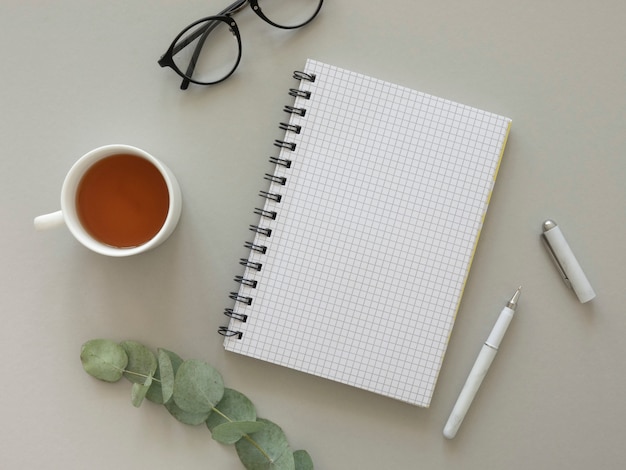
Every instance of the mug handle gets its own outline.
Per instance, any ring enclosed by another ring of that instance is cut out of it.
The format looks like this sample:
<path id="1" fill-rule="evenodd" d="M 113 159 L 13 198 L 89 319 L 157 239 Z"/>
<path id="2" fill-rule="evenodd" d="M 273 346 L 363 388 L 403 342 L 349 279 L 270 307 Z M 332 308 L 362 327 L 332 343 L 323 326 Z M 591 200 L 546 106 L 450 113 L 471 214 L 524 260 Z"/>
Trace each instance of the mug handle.
<path id="1" fill-rule="evenodd" d="M 39 216 L 34 219 L 34 226 L 36 230 L 41 231 L 60 226 L 64 223 L 64 218 L 61 210 L 55 212 Z"/>

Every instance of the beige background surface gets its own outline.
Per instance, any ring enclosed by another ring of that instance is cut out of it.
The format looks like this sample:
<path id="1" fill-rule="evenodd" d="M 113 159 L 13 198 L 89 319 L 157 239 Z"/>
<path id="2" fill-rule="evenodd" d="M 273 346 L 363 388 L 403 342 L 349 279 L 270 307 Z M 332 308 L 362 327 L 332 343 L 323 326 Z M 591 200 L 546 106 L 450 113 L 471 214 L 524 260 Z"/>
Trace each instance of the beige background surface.
<path id="1" fill-rule="evenodd" d="M 281 32 L 262 22 L 249 9 L 237 15 L 244 46 L 242 63 L 232 78 L 219 86 L 180 91 L 178 77 L 155 63 L 179 30 L 196 19 L 219 12 L 226 1 L 5 1 L 0 5 L 1 91 L 0 211 L 3 219 L 0 294 L 1 405 L 0 460 L 1 468 L 133 468 L 242 469 L 233 448 L 214 443 L 207 428 L 181 425 L 152 402 L 133 409 L 128 382 L 108 385 L 85 375 L 79 361 L 80 346 L 90 338 L 132 339 L 210 362 L 221 371 L 228 386 L 248 394 L 262 415 L 282 426 L 294 448 L 307 448 L 319 469 L 618 469 L 626 459 L 625 390 L 626 172 L 624 114 L 626 107 L 626 4 L 622 1 L 508 1 L 444 2 L 327 0 L 316 22 L 299 31 Z M 420 409 L 359 390 L 224 352 L 218 334 L 243 249 L 270 155 L 293 81 L 291 72 L 302 67 L 307 56 L 511 117 L 513 126 L 489 212 L 431 408 Z M 58 209 L 61 183 L 72 162 L 90 149 L 111 142 L 140 146 L 165 161 L 178 176 L 185 199 L 179 228 L 167 243 L 147 254 L 130 259 L 109 259 L 85 250 L 63 228 L 42 234 L 33 231 L 32 217 Z M 520 283 L 525 287 L 518 312 L 496 360 L 455 441 L 446 441 L 440 433 L 471 365 L 504 303 Z M 538 238 L 544 218 L 557 219 L 599 296 L 582 306 L 559 278 Z"/>

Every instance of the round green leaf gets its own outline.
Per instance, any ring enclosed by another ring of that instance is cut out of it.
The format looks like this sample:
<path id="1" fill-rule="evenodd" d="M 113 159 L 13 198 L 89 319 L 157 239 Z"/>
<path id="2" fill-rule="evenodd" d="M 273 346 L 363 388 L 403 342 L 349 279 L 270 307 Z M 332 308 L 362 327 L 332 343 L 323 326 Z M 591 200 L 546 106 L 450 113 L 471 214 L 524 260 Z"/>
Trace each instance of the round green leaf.
<path id="1" fill-rule="evenodd" d="M 128 363 L 124 372 L 124 377 L 133 383 L 145 384 L 148 378 L 152 378 L 157 368 L 157 361 L 156 357 L 152 351 L 143 345 L 135 341 L 124 341 L 120 344 L 128 356 Z"/>
<path id="2" fill-rule="evenodd" d="M 146 399 L 158 404 L 164 404 L 170 401 L 173 392 L 175 375 L 178 368 L 183 361 L 178 355 L 170 351 L 163 349 L 158 349 L 157 353 L 158 367 L 154 375 L 154 380 L 146 395 Z"/>
<path id="3" fill-rule="evenodd" d="M 173 398 L 177 406 L 183 410 L 196 414 L 206 412 L 210 412 L 219 402 L 222 398 L 224 393 L 224 384 L 221 374 L 214 368 L 205 362 L 198 360 L 187 360 L 182 363 L 178 369 L 175 377 Z"/>
<path id="4" fill-rule="evenodd" d="M 206 423 L 208 428 L 212 431 L 215 427 L 224 423 L 238 421 L 256 421 L 256 411 L 254 406 L 250 400 L 243 394 L 233 389 L 226 388 L 222 398 L 215 408 L 219 413 L 214 412 L 209 417 Z"/>
<path id="5" fill-rule="evenodd" d="M 89 341 L 82 346 L 80 356 L 83 367 L 86 372 L 97 379 L 109 382 L 117 382 L 122 376 L 129 359 L 124 349 L 118 344 L 112 341 L 103 339 L 95 339 Z"/>
<path id="6" fill-rule="evenodd" d="M 257 421 L 265 424 L 262 430 L 248 435 L 248 439 L 241 439 L 234 445 L 241 461 L 247 470 L 295 470 L 294 456 L 287 441 L 285 434 L 280 427 L 268 420 L 260 418 Z M 254 441 L 255 445 L 250 440 Z"/>
<path id="7" fill-rule="evenodd" d="M 152 377 L 148 377 L 148 378 L 145 384 L 133 383 L 131 391 L 131 399 L 133 406 L 138 407 L 141 405 L 152 382 Z"/>
<path id="8" fill-rule="evenodd" d="M 173 399 L 168 402 L 164 404 L 169 413 L 179 421 L 185 424 L 190 425 L 199 425 L 205 422 L 209 416 L 210 412 L 194 413 L 183 410 L 177 406 Z"/>
<path id="9" fill-rule="evenodd" d="M 158 366 L 158 371 L 161 383 L 163 397 L 163 401 L 166 402 L 173 396 L 174 380 L 175 376 L 172 362 L 170 356 L 163 350 L 159 349 L 157 352 Z"/>
<path id="10" fill-rule="evenodd" d="M 214 427 L 212 431 L 212 438 L 218 442 L 225 444 L 233 444 L 240 440 L 245 435 L 260 431 L 265 425 L 264 423 L 257 421 L 238 421 L 234 422 L 227 422 Z"/>
<path id="11" fill-rule="evenodd" d="M 314 465 L 312 459 L 309 454 L 306 450 L 298 450 L 294 452 L 295 470 L 314 470 Z"/>

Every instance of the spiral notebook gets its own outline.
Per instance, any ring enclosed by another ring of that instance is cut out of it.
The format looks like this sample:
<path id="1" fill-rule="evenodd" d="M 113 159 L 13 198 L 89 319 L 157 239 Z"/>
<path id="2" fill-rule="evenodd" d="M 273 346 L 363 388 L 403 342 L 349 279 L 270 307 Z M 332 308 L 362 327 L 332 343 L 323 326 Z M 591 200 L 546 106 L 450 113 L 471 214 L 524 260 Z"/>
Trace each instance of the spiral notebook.
<path id="1" fill-rule="evenodd" d="M 310 59 L 302 71 L 293 73 L 299 84 L 291 89 L 285 122 L 279 124 L 285 135 L 274 143 L 279 149 L 272 159 L 276 169 L 265 175 L 264 204 L 256 208 L 248 258 L 242 259 L 237 290 L 231 293 L 232 304 L 225 311 L 230 323 L 220 329 L 227 350 L 374 392 L 419 406 L 429 406 L 475 250 L 511 124 L 510 119 Z"/>

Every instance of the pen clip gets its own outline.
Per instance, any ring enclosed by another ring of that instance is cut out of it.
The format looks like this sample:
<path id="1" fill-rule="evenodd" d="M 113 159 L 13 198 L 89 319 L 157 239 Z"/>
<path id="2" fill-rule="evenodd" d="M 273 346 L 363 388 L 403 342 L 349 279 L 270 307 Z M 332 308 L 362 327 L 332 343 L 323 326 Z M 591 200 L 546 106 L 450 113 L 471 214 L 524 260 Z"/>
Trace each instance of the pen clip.
<path id="1" fill-rule="evenodd" d="M 541 234 L 541 238 L 548 252 L 559 272 L 563 280 L 570 289 L 574 289 L 567 275 L 565 270 L 562 265 L 555 253 L 550 243 L 545 234 Z"/>

